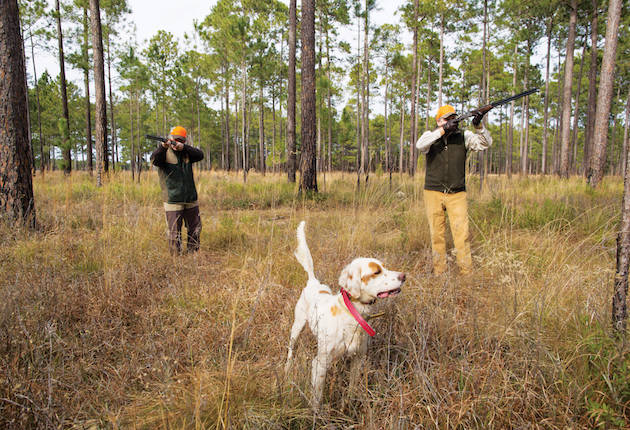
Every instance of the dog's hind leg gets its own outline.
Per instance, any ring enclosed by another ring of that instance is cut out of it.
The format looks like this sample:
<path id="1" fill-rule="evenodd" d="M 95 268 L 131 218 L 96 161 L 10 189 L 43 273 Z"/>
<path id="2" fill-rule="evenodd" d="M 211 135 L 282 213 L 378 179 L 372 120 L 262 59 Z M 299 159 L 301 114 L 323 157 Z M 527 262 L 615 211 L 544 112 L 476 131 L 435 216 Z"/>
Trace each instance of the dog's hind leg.
<path id="1" fill-rule="evenodd" d="M 293 349 L 296 341 L 298 337 L 305 325 L 307 321 L 306 317 L 306 313 L 301 308 L 299 301 L 296 307 L 295 320 L 292 326 L 291 331 L 289 342 L 287 360 L 285 366 L 285 373 L 287 373 L 292 365 L 293 353 Z"/>
<path id="2" fill-rule="evenodd" d="M 314 409 L 318 409 L 322 398 L 325 379 L 329 364 L 328 354 L 318 354 L 312 361 L 312 404 Z"/>

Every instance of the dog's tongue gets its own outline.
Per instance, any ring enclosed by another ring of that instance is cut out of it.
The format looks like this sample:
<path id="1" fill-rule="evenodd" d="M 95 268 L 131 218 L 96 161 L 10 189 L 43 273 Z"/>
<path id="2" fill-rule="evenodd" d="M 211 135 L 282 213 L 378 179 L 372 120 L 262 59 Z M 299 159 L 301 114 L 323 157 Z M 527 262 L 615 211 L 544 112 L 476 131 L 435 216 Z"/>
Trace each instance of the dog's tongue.
<path id="1" fill-rule="evenodd" d="M 392 290 L 383 292 L 377 294 L 377 297 L 382 298 L 384 298 L 398 294 L 401 291 L 398 289 L 394 289 L 396 290 Z"/>

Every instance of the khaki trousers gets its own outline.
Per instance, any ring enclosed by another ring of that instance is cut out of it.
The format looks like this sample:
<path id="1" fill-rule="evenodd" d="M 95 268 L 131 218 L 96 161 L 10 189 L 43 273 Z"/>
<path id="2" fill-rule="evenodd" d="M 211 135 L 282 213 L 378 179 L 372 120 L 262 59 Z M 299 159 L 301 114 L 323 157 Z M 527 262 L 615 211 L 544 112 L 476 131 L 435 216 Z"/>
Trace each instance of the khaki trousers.
<path id="1" fill-rule="evenodd" d="M 454 243 L 457 263 L 462 274 L 470 273 L 472 266 L 469 235 L 467 204 L 467 192 L 460 192 L 452 194 L 429 190 L 424 190 L 424 200 L 430 231 L 433 255 L 433 269 L 435 274 L 440 274 L 445 272 L 447 268 L 446 261 L 446 224 L 445 211 L 447 211 Z"/>

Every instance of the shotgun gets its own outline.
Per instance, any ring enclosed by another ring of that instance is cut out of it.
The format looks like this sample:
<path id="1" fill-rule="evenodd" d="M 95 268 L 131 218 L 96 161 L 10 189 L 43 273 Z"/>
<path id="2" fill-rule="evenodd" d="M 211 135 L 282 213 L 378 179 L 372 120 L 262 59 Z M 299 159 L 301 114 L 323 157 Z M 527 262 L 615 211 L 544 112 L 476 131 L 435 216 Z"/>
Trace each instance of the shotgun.
<path id="1" fill-rule="evenodd" d="M 538 88 L 534 88 L 498 101 L 493 102 L 487 105 L 481 107 L 477 109 L 464 113 L 455 118 L 452 122 L 458 123 L 463 120 L 476 115 L 479 113 L 484 115 L 493 108 L 504 105 L 510 102 L 529 95 L 538 92 L 539 90 Z"/>

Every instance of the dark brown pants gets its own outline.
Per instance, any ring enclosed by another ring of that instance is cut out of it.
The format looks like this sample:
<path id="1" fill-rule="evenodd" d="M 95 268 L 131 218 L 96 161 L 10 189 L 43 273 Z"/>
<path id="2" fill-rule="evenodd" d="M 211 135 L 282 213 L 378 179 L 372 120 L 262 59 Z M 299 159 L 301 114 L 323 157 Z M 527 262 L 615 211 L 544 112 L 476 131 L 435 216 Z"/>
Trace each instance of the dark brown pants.
<path id="1" fill-rule="evenodd" d="M 199 242 L 202 225 L 198 206 L 182 210 L 170 211 L 165 211 L 168 228 L 168 235 L 169 249 L 172 254 L 181 254 L 181 237 L 182 223 L 185 223 L 187 230 L 187 252 L 196 252 L 199 248 Z"/>

